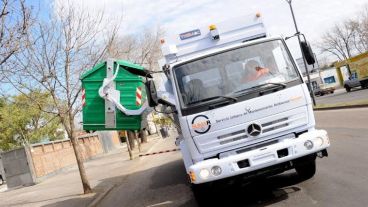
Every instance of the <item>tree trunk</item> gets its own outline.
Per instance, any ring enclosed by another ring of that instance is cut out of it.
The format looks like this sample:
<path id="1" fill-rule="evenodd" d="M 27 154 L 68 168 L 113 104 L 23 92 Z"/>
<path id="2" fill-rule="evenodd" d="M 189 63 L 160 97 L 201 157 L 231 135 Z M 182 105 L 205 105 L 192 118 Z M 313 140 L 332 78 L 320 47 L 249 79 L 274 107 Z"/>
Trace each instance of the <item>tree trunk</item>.
<path id="1" fill-rule="evenodd" d="M 135 146 L 135 132 L 133 131 L 128 131 L 128 137 L 131 150 L 134 150 Z"/>
<path id="2" fill-rule="evenodd" d="M 93 192 L 91 188 L 88 180 L 87 177 L 83 161 L 80 153 L 78 140 L 76 138 L 73 132 L 72 135 L 71 140 L 77 163 L 81 179 L 83 187 L 84 193 L 84 194 L 88 194 Z"/>
<path id="3" fill-rule="evenodd" d="M 69 127 L 69 132 L 68 134 L 71 140 L 78 167 L 82 183 L 84 194 L 88 194 L 93 192 L 91 188 L 88 180 L 87 177 L 84 165 L 80 151 L 79 143 L 77 139 L 77 134 L 76 136 L 75 129 L 74 120 L 72 115 L 70 111 L 69 114 L 69 118 L 68 116 L 69 123 L 70 129 Z"/>
<path id="4" fill-rule="evenodd" d="M 131 161 L 132 159 L 133 161 L 133 156 L 132 151 L 130 147 L 130 142 L 128 137 L 128 133 L 129 132 L 125 131 L 126 142 L 129 155 Z"/>
<path id="5" fill-rule="evenodd" d="M 144 129 L 140 130 L 140 133 L 141 143 L 147 143 L 147 137 L 146 133 Z"/>

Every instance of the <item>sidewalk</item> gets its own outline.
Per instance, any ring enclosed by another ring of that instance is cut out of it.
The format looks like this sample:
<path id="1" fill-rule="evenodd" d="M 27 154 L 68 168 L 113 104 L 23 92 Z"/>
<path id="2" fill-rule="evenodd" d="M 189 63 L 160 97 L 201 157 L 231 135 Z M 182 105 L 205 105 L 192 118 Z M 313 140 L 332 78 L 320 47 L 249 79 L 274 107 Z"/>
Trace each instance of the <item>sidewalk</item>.
<path id="1" fill-rule="evenodd" d="M 100 156 L 89 161 L 85 162 L 86 172 L 92 188 L 94 189 L 95 193 L 87 195 L 83 195 L 83 190 L 81 184 L 79 173 L 76 166 L 71 167 L 63 172 L 48 179 L 38 184 L 29 187 L 25 187 L 4 192 L 0 192 L 0 206 L 71 206 L 87 206 L 98 196 L 111 186 L 101 183 L 102 180 L 112 177 L 120 176 L 131 172 L 135 165 L 134 164 L 140 159 L 129 160 L 129 155 L 126 148 L 124 148 L 119 151 L 104 156 Z M 157 135 L 148 136 L 148 142 L 142 145 L 141 153 L 146 153 L 162 138 Z M 139 153 L 137 147 L 134 151 L 134 156 L 138 157 Z"/>

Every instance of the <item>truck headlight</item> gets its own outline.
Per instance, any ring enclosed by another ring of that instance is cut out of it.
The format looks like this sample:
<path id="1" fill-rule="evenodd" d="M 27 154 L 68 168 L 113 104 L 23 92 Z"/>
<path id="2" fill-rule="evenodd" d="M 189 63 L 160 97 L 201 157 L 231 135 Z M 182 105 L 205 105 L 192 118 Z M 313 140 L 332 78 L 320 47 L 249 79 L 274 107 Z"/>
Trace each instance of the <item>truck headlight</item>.
<path id="1" fill-rule="evenodd" d="M 201 169 L 199 173 L 199 176 L 203 179 L 207 179 L 208 178 L 210 174 L 209 170 L 205 169 Z"/>
<path id="2" fill-rule="evenodd" d="M 221 167 L 217 166 L 215 166 L 211 168 L 211 171 L 212 175 L 217 176 L 221 174 L 222 172 L 222 171 Z"/>
<path id="3" fill-rule="evenodd" d="M 313 147 L 314 146 L 312 141 L 308 140 L 306 141 L 305 141 L 304 145 L 307 150 L 311 150 Z"/>
<path id="4" fill-rule="evenodd" d="M 321 147 L 324 143 L 324 141 L 322 137 L 318 137 L 314 140 L 314 144 L 319 147 Z"/>

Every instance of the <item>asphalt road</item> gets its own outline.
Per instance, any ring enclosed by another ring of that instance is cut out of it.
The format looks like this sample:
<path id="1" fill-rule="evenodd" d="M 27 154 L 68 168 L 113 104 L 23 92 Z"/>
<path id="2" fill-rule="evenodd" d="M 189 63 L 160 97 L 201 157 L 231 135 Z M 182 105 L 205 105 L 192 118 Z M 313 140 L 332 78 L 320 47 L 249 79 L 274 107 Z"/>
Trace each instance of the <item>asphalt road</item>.
<path id="1" fill-rule="evenodd" d="M 361 100 L 368 100 L 368 89 L 361 89 L 360 87 L 358 88 L 353 88 L 351 92 L 347 93 L 345 89 L 343 88 L 335 90 L 336 91 L 332 94 L 328 94 L 323 96 L 320 96 L 316 97 L 316 103 L 319 104 L 330 104 L 343 103 Z"/>
<path id="2" fill-rule="evenodd" d="M 368 123 L 368 107 L 359 109 L 352 109 L 315 112 L 318 129 L 322 128 L 328 131 L 331 141 L 331 146 L 329 150 L 329 158 L 317 159 L 317 173 L 313 178 L 303 181 L 298 179 L 294 170 L 269 178 L 260 180 L 254 183 L 239 183 L 233 186 L 219 190 L 216 194 L 211 195 L 207 206 L 311 206 L 356 207 L 368 206 Z M 138 172 L 130 175 L 114 188 L 98 206 L 197 206 L 189 186 L 186 181 L 185 171 L 178 151 L 156 155 L 143 158 Z M 152 149 L 155 151 L 174 147 L 172 138 L 160 142 Z"/>

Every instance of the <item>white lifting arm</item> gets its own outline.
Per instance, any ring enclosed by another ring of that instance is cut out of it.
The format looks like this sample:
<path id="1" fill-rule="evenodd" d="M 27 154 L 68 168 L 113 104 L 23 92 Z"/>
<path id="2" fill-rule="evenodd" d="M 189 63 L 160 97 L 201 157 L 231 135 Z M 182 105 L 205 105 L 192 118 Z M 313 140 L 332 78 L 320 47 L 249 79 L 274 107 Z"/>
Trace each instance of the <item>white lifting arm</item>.
<path id="1" fill-rule="evenodd" d="M 100 97 L 113 103 L 116 107 L 117 108 L 125 114 L 128 115 L 140 115 L 145 111 L 148 106 L 148 104 L 146 100 L 142 105 L 140 109 L 134 110 L 130 110 L 126 108 L 122 105 L 120 103 L 120 91 L 116 90 L 113 86 L 113 82 L 117 76 L 119 71 L 120 66 L 118 63 L 117 66 L 115 73 L 112 77 L 103 79 L 103 83 L 98 92 Z"/>

